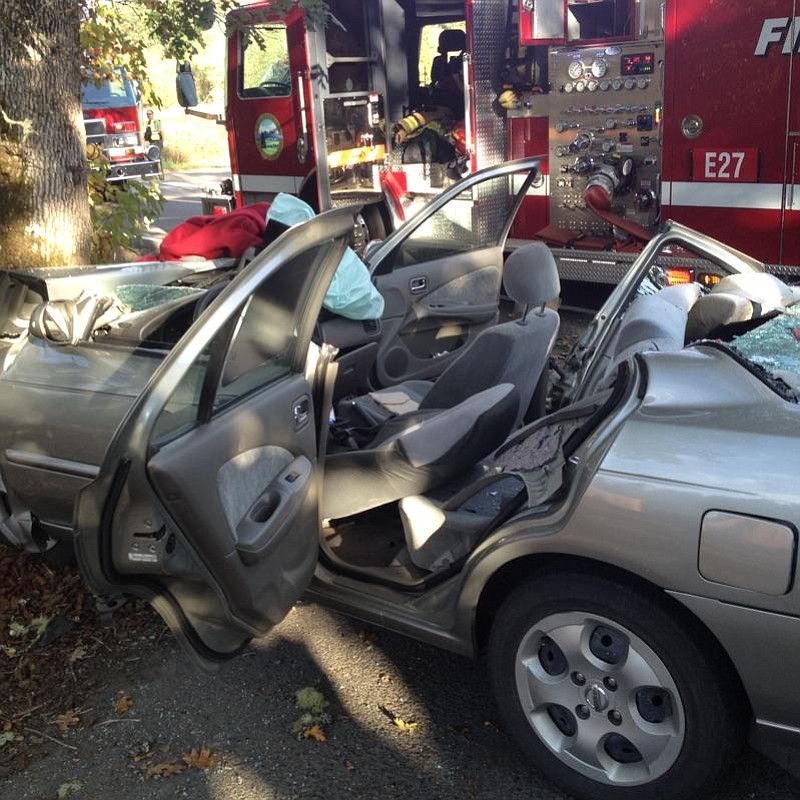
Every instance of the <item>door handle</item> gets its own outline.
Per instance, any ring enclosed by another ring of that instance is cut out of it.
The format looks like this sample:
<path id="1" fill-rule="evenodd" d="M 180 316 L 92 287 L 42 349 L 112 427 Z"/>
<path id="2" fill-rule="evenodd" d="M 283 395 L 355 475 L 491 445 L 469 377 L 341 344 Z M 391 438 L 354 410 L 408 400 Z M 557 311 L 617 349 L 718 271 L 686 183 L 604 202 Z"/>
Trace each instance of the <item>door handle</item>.
<path id="1" fill-rule="evenodd" d="M 409 290 L 411 294 L 420 294 L 426 291 L 428 287 L 428 280 L 426 276 L 419 277 L 410 279 L 409 284 Z"/>
<path id="2" fill-rule="evenodd" d="M 308 423 L 310 415 L 310 402 L 308 397 L 305 397 L 293 403 L 292 414 L 295 430 L 299 430 Z"/>

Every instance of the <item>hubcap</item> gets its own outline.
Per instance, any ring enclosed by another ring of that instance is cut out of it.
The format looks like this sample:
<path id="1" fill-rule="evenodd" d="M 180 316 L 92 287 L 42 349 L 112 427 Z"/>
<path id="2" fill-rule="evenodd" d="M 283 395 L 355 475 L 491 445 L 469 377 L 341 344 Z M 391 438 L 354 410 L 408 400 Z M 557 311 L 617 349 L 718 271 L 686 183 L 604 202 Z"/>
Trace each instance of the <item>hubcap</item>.
<path id="1" fill-rule="evenodd" d="M 640 637 L 612 620 L 584 611 L 549 615 L 527 632 L 520 643 L 515 666 L 517 691 L 522 708 L 534 732 L 559 759 L 577 772 L 604 784 L 633 786 L 649 782 L 664 774 L 674 763 L 680 753 L 685 735 L 684 709 L 675 682 L 663 661 Z"/>

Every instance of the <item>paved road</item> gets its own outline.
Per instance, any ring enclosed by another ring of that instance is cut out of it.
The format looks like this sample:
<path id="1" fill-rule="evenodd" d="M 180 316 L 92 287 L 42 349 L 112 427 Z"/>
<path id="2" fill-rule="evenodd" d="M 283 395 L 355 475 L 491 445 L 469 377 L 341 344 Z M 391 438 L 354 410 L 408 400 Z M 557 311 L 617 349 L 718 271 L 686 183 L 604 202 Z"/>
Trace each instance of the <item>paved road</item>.
<path id="1" fill-rule="evenodd" d="M 60 785 L 76 780 L 82 786 L 76 800 L 161 800 L 186 796 L 199 800 L 336 800 L 347 797 L 392 800 L 565 800 L 564 796 L 525 763 L 508 737 L 499 729 L 482 665 L 382 632 L 376 633 L 316 605 L 300 604 L 269 638 L 255 642 L 247 653 L 214 677 L 195 673 L 169 636 L 158 649 L 134 663 L 120 663 L 101 694 L 87 701 L 101 720 L 114 719 L 114 723 L 69 731 L 64 738 L 76 751 L 58 747 L 0 789 L 0 796 L 22 800 L 53 797 Z M 788 800 L 800 796 L 800 784 L 749 750 L 723 785 L 702 800 Z M 314 685 L 329 702 L 331 721 L 325 728 L 327 741 L 297 740 L 288 730 L 300 714 L 294 704 L 294 692 Z M 192 769 L 171 777 L 144 779 L 144 767 L 205 746 L 210 747 L 217 764 L 206 771 Z M 123 718 L 111 712 L 119 690 L 130 695 L 134 704 Z M 395 726 L 379 708 L 381 704 L 417 727 L 408 733 Z M 138 762 L 130 756 L 148 747 L 158 755 Z"/>
<path id="2" fill-rule="evenodd" d="M 165 234 L 181 222 L 190 217 L 201 213 L 201 196 L 205 187 L 217 189 L 220 182 L 230 176 L 230 169 L 226 167 L 211 167 L 200 169 L 194 169 L 177 172 L 167 172 L 161 184 L 165 202 L 162 214 L 151 226 L 144 239 L 156 247 Z"/>

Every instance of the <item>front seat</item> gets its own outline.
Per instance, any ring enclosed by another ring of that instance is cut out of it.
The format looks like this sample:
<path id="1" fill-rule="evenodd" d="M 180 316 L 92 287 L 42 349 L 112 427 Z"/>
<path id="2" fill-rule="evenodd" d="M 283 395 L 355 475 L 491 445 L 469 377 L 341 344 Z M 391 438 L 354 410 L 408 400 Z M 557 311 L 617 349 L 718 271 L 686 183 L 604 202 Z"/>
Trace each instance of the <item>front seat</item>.
<path id="1" fill-rule="evenodd" d="M 506 293 L 517 303 L 526 307 L 520 319 L 496 325 L 481 332 L 472 345 L 447 368 L 435 383 L 424 381 L 410 381 L 371 393 L 371 398 L 386 409 L 396 414 L 419 410 L 451 408 L 477 392 L 502 383 L 511 383 L 516 387 L 519 398 L 519 407 L 514 425 L 519 425 L 527 412 L 537 384 L 546 365 L 560 324 L 558 313 L 546 307 L 546 303 L 559 299 L 560 283 L 555 258 L 544 243 L 535 242 L 517 248 L 505 261 L 503 278 Z"/>
<path id="2" fill-rule="evenodd" d="M 465 472 L 499 446 L 512 430 L 518 411 L 519 401 L 517 391 L 513 385 L 505 383 L 482 390 L 450 408 L 415 415 L 413 422 L 387 437 L 377 437 L 380 442 L 364 449 L 329 455 L 325 462 L 321 515 L 325 519 L 334 519 L 353 515 L 413 495 L 423 493 Z"/>
<path id="3" fill-rule="evenodd" d="M 456 29 L 447 29 L 440 32 L 438 43 L 438 54 L 433 60 L 431 67 L 430 83 L 434 85 L 458 68 L 457 61 L 466 48 L 466 35 L 464 31 Z M 448 54 L 452 52 L 459 54 L 450 59 Z"/>

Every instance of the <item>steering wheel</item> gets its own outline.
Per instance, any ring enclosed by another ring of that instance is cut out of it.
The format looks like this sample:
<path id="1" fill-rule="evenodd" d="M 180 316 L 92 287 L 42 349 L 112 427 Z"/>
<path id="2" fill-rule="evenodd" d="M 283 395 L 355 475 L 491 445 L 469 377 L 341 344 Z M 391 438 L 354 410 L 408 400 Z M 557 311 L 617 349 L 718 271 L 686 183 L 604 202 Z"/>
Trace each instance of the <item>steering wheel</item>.
<path id="1" fill-rule="evenodd" d="M 259 88 L 263 88 L 270 94 L 274 96 L 278 95 L 289 94 L 290 92 L 290 87 L 288 83 L 275 80 L 264 80 L 259 83 Z M 271 92 L 272 89 L 276 89 L 276 91 Z"/>
<path id="2" fill-rule="evenodd" d="M 199 299 L 195 305 L 192 317 L 192 323 L 194 323 L 216 298 L 229 284 L 229 282 L 221 282 L 210 287 Z"/>

